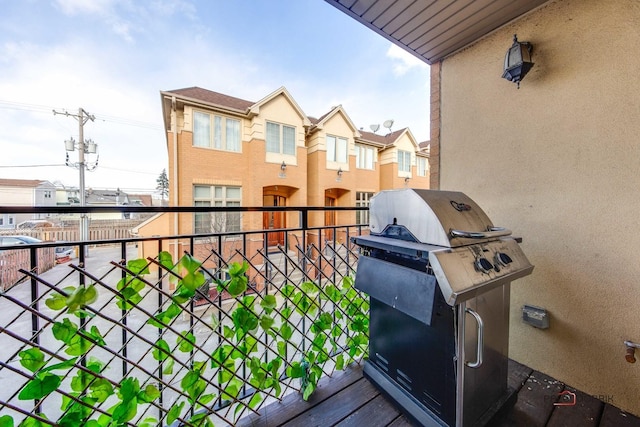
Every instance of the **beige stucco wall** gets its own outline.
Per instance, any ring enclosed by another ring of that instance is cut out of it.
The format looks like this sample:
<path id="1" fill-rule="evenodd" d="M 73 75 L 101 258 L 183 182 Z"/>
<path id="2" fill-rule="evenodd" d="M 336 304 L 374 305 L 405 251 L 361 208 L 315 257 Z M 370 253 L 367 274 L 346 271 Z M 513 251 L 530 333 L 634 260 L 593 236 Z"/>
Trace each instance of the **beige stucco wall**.
<path id="1" fill-rule="evenodd" d="M 512 285 L 510 355 L 515 359 L 590 394 L 605 396 L 614 405 L 640 416 L 640 365 L 625 362 L 623 340 L 640 341 L 640 261 L 636 245 L 640 228 L 640 81 L 637 77 L 640 66 L 640 2 L 633 0 L 555 0 L 463 51 L 443 61 L 441 73 L 441 189 L 464 191 L 483 207 L 497 225 L 508 227 L 524 239 L 522 246 L 535 266 L 534 274 Z M 504 55 L 516 32 L 520 40 L 532 42 L 534 67 L 517 90 L 515 85 L 501 78 Z M 522 323 L 520 309 L 526 303 L 542 306 L 551 313 L 551 329 L 539 330 Z"/>

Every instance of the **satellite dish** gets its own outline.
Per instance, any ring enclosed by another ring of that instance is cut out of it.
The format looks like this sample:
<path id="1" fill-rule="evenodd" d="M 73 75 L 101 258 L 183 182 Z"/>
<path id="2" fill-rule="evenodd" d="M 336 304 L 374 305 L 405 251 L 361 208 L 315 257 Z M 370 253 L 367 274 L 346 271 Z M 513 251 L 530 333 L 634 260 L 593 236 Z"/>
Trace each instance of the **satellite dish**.
<path id="1" fill-rule="evenodd" d="M 370 128 L 374 133 L 378 131 L 380 126 L 379 124 L 373 124 L 369 126 L 371 127 Z"/>
<path id="2" fill-rule="evenodd" d="M 394 122 L 394 120 L 390 119 L 392 120 L 386 120 L 383 124 L 383 126 L 389 129 L 390 132 L 391 130 L 391 128 Z"/>

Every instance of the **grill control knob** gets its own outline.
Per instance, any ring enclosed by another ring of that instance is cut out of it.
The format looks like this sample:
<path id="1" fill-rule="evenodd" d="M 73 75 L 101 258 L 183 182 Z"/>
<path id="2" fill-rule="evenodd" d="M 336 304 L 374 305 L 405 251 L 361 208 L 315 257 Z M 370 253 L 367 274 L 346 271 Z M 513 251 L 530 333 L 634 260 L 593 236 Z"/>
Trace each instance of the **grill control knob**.
<path id="1" fill-rule="evenodd" d="M 494 268 L 490 261 L 483 257 L 482 258 L 478 258 L 474 263 L 476 270 L 481 272 L 483 273 L 487 273 Z"/>
<path id="2" fill-rule="evenodd" d="M 508 254 L 500 252 L 497 252 L 495 256 L 495 263 L 504 266 L 506 266 L 514 261 L 512 259 Z"/>

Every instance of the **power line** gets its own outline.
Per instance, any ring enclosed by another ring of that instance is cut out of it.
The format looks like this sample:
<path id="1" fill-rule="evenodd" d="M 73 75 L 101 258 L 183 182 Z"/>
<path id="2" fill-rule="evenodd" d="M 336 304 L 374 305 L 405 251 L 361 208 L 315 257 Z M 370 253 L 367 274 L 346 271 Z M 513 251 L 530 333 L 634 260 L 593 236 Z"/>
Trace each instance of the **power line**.
<path id="1" fill-rule="evenodd" d="M 64 164 L 44 164 L 40 165 L 0 165 L 0 168 L 24 168 L 43 167 L 50 167 L 67 166 Z"/>
<path id="2" fill-rule="evenodd" d="M 29 111 L 37 113 L 43 113 L 50 114 L 52 110 L 58 109 L 66 113 L 67 109 L 41 105 L 23 103 L 5 100 L 0 100 L 0 108 L 24 111 Z M 104 122 L 108 122 L 122 124 L 130 126 L 144 128 L 161 131 L 163 130 L 163 126 L 153 123 L 136 120 L 103 114 L 94 114 L 94 117 Z"/>

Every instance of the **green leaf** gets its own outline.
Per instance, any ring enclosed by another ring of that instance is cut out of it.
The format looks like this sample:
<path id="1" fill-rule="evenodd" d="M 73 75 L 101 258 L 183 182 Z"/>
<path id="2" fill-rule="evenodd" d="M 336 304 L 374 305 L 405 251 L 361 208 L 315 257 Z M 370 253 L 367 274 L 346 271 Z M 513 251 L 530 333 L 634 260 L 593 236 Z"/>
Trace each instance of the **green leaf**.
<path id="1" fill-rule="evenodd" d="M 171 356 L 171 351 L 169 345 L 164 339 L 160 339 L 155 343 L 156 347 L 152 352 L 153 358 L 159 361 L 163 361 Z"/>
<path id="2" fill-rule="evenodd" d="M 290 378 L 301 378 L 305 376 L 306 372 L 306 370 L 303 365 L 299 362 L 293 362 L 286 370 L 286 375 Z"/>
<path id="3" fill-rule="evenodd" d="M 196 342 L 196 338 L 192 333 L 187 331 L 183 331 L 179 337 L 177 337 L 177 342 L 179 350 L 186 353 L 192 351 Z"/>
<path id="4" fill-rule="evenodd" d="M 181 282 L 181 284 L 189 290 L 194 292 L 194 296 L 196 290 L 206 283 L 206 279 L 202 271 L 198 271 L 194 273 L 189 273 L 184 276 Z"/>
<path id="5" fill-rule="evenodd" d="M 0 427 L 14 427 L 14 421 L 12 417 L 8 415 L 3 415 L 5 416 L 0 416 Z"/>
<path id="6" fill-rule="evenodd" d="M 68 318 L 64 318 L 62 322 L 55 322 L 52 328 L 52 332 L 55 338 L 65 343 L 65 344 L 69 344 L 74 336 L 76 335 L 78 329 L 76 325 L 71 322 Z"/>
<path id="7" fill-rule="evenodd" d="M 253 331 L 258 327 L 259 320 L 257 316 L 243 307 L 237 307 L 232 314 L 232 319 L 235 326 L 237 330 L 237 336 L 240 337 L 244 335 L 248 332 Z"/>
<path id="8" fill-rule="evenodd" d="M 344 363 L 344 355 L 341 353 L 336 359 L 336 370 L 343 370 L 345 366 Z"/>
<path id="9" fill-rule="evenodd" d="M 222 398 L 226 400 L 227 399 L 232 400 L 237 398 L 242 388 L 243 382 L 236 378 L 234 378 L 229 381 L 222 394 Z"/>
<path id="10" fill-rule="evenodd" d="M 245 292 L 247 288 L 248 280 L 246 276 L 235 276 L 237 277 L 232 276 L 226 289 L 233 297 L 240 295 Z"/>
<path id="11" fill-rule="evenodd" d="M 263 395 L 262 397 L 261 393 L 256 392 L 252 397 L 248 403 L 248 406 L 253 409 L 254 409 L 262 402 L 263 398 Z"/>
<path id="12" fill-rule="evenodd" d="M 20 364 L 27 369 L 32 372 L 36 372 L 45 365 L 44 357 L 44 353 L 40 349 L 36 348 L 29 348 L 31 349 L 20 351 L 18 354 L 20 358 Z"/>
<path id="13" fill-rule="evenodd" d="M 42 422 L 36 419 L 31 417 L 27 417 L 20 423 L 19 427 L 42 427 L 49 426 L 49 424 L 42 423 Z M 37 414 L 41 416 L 43 415 L 41 414 Z"/>
<path id="14" fill-rule="evenodd" d="M 273 295 L 265 295 L 261 301 L 260 304 L 261 306 L 267 314 L 271 313 L 277 306 L 277 301 L 275 296 Z"/>
<path id="15" fill-rule="evenodd" d="M 319 292 L 319 288 L 318 287 L 315 283 L 310 281 L 305 281 L 307 282 L 303 282 L 300 286 L 301 291 L 308 295 L 314 294 Z"/>
<path id="16" fill-rule="evenodd" d="M 159 328 L 165 328 L 164 324 L 169 325 L 171 322 L 171 320 L 178 316 L 182 311 L 181 307 L 174 302 L 173 301 L 165 311 L 159 313 L 152 318 L 148 319 L 146 323 Z"/>
<path id="17" fill-rule="evenodd" d="M 138 403 L 136 398 L 132 397 L 131 399 L 123 399 L 123 401 L 114 408 L 112 415 L 113 420 L 118 424 L 123 424 L 129 421 L 134 418 L 137 412 L 137 407 Z"/>
<path id="18" fill-rule="evenodd" d="M 39 372 L 34 378 L 30 380 L 20 392 L 18 396 L 18 400 L 23 400 L 40 399 L 47 395 L 58 388 L 62 381 L 60 376 L 47 372 Z"/>
<path id="19" fill-rule="evenodd" d="M 154 427 L 158 425 L 158 420 L 152 417 L 148 417 L 141 421 L 143 422 L 136 427 Z"/>
<path id="20" fill-rule="evenodd" d="M 196 427 L 213 427 L 213 424 L 208 417 L 208 412 L 204 412 L 202 413 L 198 413 L 194 415 L 188 420 L 190 426 L 191 425 L 192 425 Z"/>
<path id="21" fill-rule="evenodd" d="M 272 328 L 275 322 L 275 320 L 271 317 L 267 315 L 263 315 L 260 319 L 260 326 L 261 326 L 263 330 L 267 331 Z"/>
<path id="22" fill-rule="evenodd" d="M 199 261 L 190 254 L 184 254 L 180 260 L 180 264 L 188 273 L 192 274 L 201 268 L 202 265 L 200 261 Z"/>
<path id="23" fill-rule="evenodd" d="M 120 382 L 120 389 L 118 395 L 123 401 L 130 400 L 137 397 L 138 392 L 140 391 L 140 387 L 138 378 L 129 377 Z"/>
<path id="24" fill-rule="evenodd" d="M 173 424 L 175 420 L 179 418 L 183 408 L 187 402 L 183 401 L 178 404 L 174 404 L 170 409 L 168 412 L 167 417 L 167 424 L 169 425 Z"/>
<path id="25" fill-rule="evenodd" d="M 107 379 L 101 378 L 97 378 L 90 384 L 90 388 L 91 392 L 90 396 L 94 398 L 101 403 L 105 401 L 108 397 L 114 394 L 114 390 L 112 385 Z"/>
<path id="26" fill-rule="evenodd" d="M 127 261 L 127 268 L 135 275 L 143 275 L 151 273 L 148 268 L 148 261 L 143 258 L 139 259 L 135 259 Z"/>
<path id="27" fill-rule="evenodd" d="M 153 385 L 149 384 L 144 389 L 139 392 L 137 396 L 139 400 L 146 403 L 150 403 L 157 399 L 160 395 L 160 391 Z"/>
<path id="28" fill-rule="evenodd" d="M 55 292 L 50 295 L 50 297 L 45 300 L 45 304 L 51 309 L 57 311 L 61 310 L 66 307 L 66 297 L 59 293 Z M 71 288 L 70 292 L 71 291 L 75 288 Z"/>
<path id="29" fill-rule="evenodd" d="M 280 334 L 281 336 L 284 340 L 288 340 L 292 337 L 293 333 L 293 329 L 291 327 L 288 323 L 286 323 L 281 326 L 280 330 Z"/>
<path id="30" fill-rule="evenodd" d="M 278 341 L 277 344 L 277 350 L 279 355 L 284 358 L 286 357 L 286 353 L 287 343 L 284 341 Z"/>
<path id="31" fill-rule="evenodd" d="M 303 400 L 306 401 L 307 401 L 310 396 L 314 391 L 316 387 L 314 383 L 309 382 L 304 388 L 303 393 Z"/>
<path id="32" fill-rule="evenodd" d="M 202 395 L 198 400 L 198 404 L 201 406 L 205 406 L 209 403 L 214 399 L 216 395 L 214 394 L 209 394 L 205 395 Z"/>
<path id="33" fill-rule="evenodd" d="M 238 276 L 243 275 L 247 272 L 249 268 L 249 264 L 245 261 L 244 260 L 242 264 L 241 264 L 237 262 L 233 262 L 229 264 L 228 271 L 229 275 L 233 277 L 234 276 Z"/>
<path id="34" fill-rule="evenodd" d="M 181 284 L 179 284 L 172 296 L 172 300 L 177 304 L 182 304 L 188 301 L 195 296 L 195 289 L 189 289 Z"/>
<path id="35" fill-rule="evenodd" d="M 163 266 L 170 270 L 172 270 L 174 265 L 171 253 L 170 253 L 166 251 L 161 251 L 158 255 L 158 262 Z"/>
<path id="36" fill-rule="evenodd" d="M 164 367 L 162 371 L 163 374 L 168 375 L 172 374 L 173 373 L 173 369 L 175 362 L 175 360 L 171 358 L 172 359 L 170 359 L 164 363 Z"/>
<path id="37" fill-rule="evenodd" d="M 77 392 L 82 392 L 87 389 L 92 380 L 93 380 L 96 376 L 85 371 L 79 370 L 76 374 L 71 381 L 71 389 Z"/>

